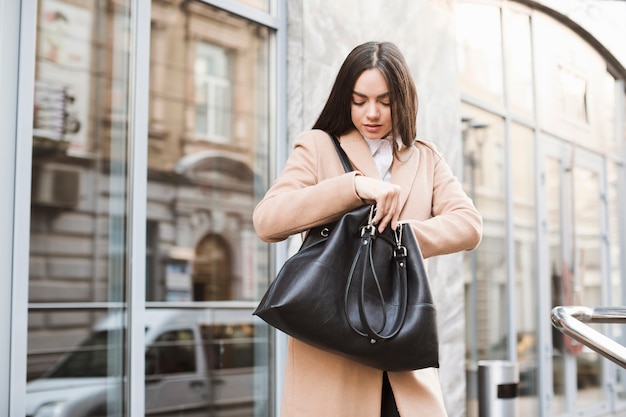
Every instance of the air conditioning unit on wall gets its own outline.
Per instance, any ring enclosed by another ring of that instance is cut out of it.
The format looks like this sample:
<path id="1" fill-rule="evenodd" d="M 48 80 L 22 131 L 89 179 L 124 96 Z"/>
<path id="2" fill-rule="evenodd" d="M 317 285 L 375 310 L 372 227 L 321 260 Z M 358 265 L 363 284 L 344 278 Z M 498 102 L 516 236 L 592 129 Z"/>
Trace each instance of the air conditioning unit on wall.
<path id="1" fill-rule="evenodd" d="M 47 206 L 66 208 L 71 208 L 78 205 L 80 197 L 80 179 L 81 173 L 80 169 L 63 166 L 46 164 L 35 167 L 33 175 L 32 203 Z"/>

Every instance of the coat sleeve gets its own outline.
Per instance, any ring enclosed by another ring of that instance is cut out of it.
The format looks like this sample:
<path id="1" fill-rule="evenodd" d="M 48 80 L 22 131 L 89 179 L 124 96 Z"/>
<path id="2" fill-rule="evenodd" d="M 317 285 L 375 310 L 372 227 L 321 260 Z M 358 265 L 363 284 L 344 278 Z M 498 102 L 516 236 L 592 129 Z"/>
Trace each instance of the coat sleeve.
<path id="1" fill-rule="evenodd" d="M 431 217 L 424 220 L 408 220 L 412 227 L 424 258 L 467 250 L 475 249 L 480 243 L 482 236 L 482 217 L 475 207 L 472 200 L 467 196 L 460 183 L 446 162 L 433 146 L 433 157 L 432 184 Z"/>
<path id="2" fill-rule="evenodd" d="M 315 226 L 337 220 L 344 213 L 364 204 L 355 191 L 354 177 L 361 174 L 357 171 L 346 173 L 339 162 L 333 145 L 326 133 L 314 130 L 305 132 L 299 135 L 295 143 L 293 152 L 289 158 L 282 173 L 255 208 L 253 215 L 253 223 L 258 236 L 264 241 L 273 242 L 284 240 L 291 235 L 305 231 Z"/>

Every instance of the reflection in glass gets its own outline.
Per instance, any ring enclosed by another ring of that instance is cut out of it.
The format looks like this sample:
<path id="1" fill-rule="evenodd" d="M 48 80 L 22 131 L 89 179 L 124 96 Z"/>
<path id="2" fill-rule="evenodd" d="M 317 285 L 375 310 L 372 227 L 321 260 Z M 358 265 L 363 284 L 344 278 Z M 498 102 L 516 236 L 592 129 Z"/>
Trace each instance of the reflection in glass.
<path id="1" fill-rule="evenodd" d="M 252 321 L 251 310 L 223 309 L 235 302 L 240 306 L 253 306 L 268 286 L 268 246 L 257 239 L 252 223 L 252 211 L 269 184 L 270 148 L 270 48 L 272 33 L 268 28 L 200 1 L 153 1 L 152 6 L 148 157 L 147 255 L 146 296 L 148 317 L 159 314 L 175 325 L 147 328 L 145 410 L 160 415 L 228 417 L 266 416 L 270 413 L 269 330 L 267 325 Z M 183 311 L 175 308 L 182 302 L 196 306 L 209 301 L 210 309 Z M 160 310 L 151 309 L 154 302 L 166 302 L 171 308 Z"/>
<path id="2" fill-rule="evenodd" d="M 564 154 L 558 157 L 546 157 L 546 191 L 548 215 L 548 232 L 550 248 L 549 264 L 552 272 L 552 307 L 559 305 L 581 305 L 594 306 L 603 305 L 601 295 L 602 285 L 602 265 L 601 200 L 597 198 L 601 193 L 599 172 L 576 164 L 572 166 L 572 149 L 561 144 L 557 149 Z M 602 362 L 598 354 L 569 337 L 553 329 L 553 345 L 554 393 L 553 412 L 562 412 L 569 397 L 576 398 L 576 406 L 585 406 L 601 402 L 605 396 L 601 389 L 602 377 Z M 581 160 L 592 161 L 586 154 L 580 153 Z"/>
<path id="3" fill-rule="evenodd" d="M 626 287 L 621 278 L 621 269 L 624 263 L 623 247 L 620 244 L 620 232 L 618 226 L 623 219 L 623 215 L 620 209 L 619 189 L 620 181 L 620 175 L 624 176 L 624 167 L 620 163 L 608 162 L 607 167 L 607 182 L 608 186 L 607 195 L 608 220 L 610 271 L 610 298 L 609 305 L 621 306 L 626 305 Z M 615 388 L 619 399 L 622 400 L 626 399 L 626 369 L 617 366 L 616 384 Z M 614 325 L 609 329 L 613 332 L 609 335 L 622 345 L 626 345 L 626 333 L 623 325 Z"/>
<path id="4" fill-rule="evenodd" d="M 267 247 L 256 238 L 251 220 L 253 208 L 269 182 L 269 66 L 270 32 L 267 28 L 198 1 L 188 2 L 154 2 L 152 18 L 150 109 L 148 160 L 148 231 L 149 265 L 146 285 L 148 301 L 201 301 L 256 300 L 267 285 L 267 271 L 263 265 Z"/>
<path id="5" fill-rule="evenodd" d="M 544 160 L 545 172 L 545 192 L 547 216 L 546 231 L 548 238 L 548 264 L 551 269 L 552 289 L 552 299 L 551 308 L 560 305 L 565 305 L 562 294 L 563 288 L 564 272 L 568 267 L 564 265 L 562 241 L 563 235 L 561 220 L 563 215 L 563 210 L 568 206 L 563 206 L 561 199 L 562 179 L 562 168 L 560 160 L 549 157 Z M 553 396 L 551 414 L 556 415 L 565 410 L 565 362 L 564 341 L 567 337 L 563 335 L 556 329 L 552 328 L 552 336 L 553 354 L 552 358 L 553 366 Z"/>
<path id="6" fill-rule="evenodd" d="M 533 116 L 533 87 L 530 19 L 528 15 L 510 11 L 506 11 L 503 15 L 504 36 L 504 51 L 506 59 L 506 67 L 507 93 L 508 107 L 514 112 L 529 118 Z"/>
<path id="7" fill-rule="evenodd" d="M 463 92 L 478 98 L 498 105 L 503 104 L 503 83 L 500 8 L 492 5 L 465 3 L 457 3 L 456 8 L 457 36 L 459 48 L 458 53 L 458 61 Z"/>
<path id="8" fill-rule="evenodd" d="M 573 222 L 574 234 L 574 244 L 573 253 L 574 259 L 572 279 L 576 289 L 580 289 L 580 294 L 576 294 L 580 304 L 591 306 L 603 305 L 601 294 L 603 282 L 601 238 L 602 240 L 600 201 L 598 197 L 601 191 L 598 172 L 575 165 L 573 173 L 573 179 L 575 186 L 574 198 L 575 218 Z M 602 377 L 602 360 L 598 354 L 585 347 L 580 352 L 576 357 L 578 394 L 577 399 L 577 406 L 583 406 L 599 402 L 603 399 L 604 394 L 601 389 Z M 598 325 L 591 326 L 604 333 Z"/>
<path id="9" fill-rule="evenodd" d="M 206 42 L 198 42 L 196 50 L 196 59 L 194 67 L 196 110 L 196 133 L 216 142 L 228 142 L 231 136 L 232 112 L 232 76 L 231 60 L 227 50 L 223 47 Z"/>
<path id="10" fill-rule="evenodd" d="M 605 59 L 586 42 L 564 25 L 545 15 L 537 14 L 533 16 L 534 39 L 541 39 L 535 45 L 537 98 L 541 105 L 541 111 L 537 115 L 543 128 L 555 136 L 565 138 L 569 141 L 581 143 L 588 147 L 601 151 L 608 150 L 607 127 L 612 130 L 607 124 L 607 116 L 614 113 L 614 93 L 610 92 L 610 82 Z"/>
<path id="11" fill-rule="evenodd" d="M 475 415 L 477 411 L 475 391 L 477 382 L 476 371 L 477 361 L 484 359 L 507 359 L 508 324 L 506 319 L 509 313 L 507 295 L 506 217 L 504 156 L 504 124 L 502 119 L 489 113 L 462 103 L 463 126 L 464 170 L 464 188 L 483 216 L 484 228 L 482 242 L 478 248 L 466 256 L 466 310 L 468 327 L 466 356 L 468 369 L 468 415 Z"/>
<path id="12" fill-rule="evenodd" d="M 535 194 L 535 144 L 532 130 L 516 124 L 512 124 L 511 129 L 511 164 L 511 171 L 515 249 L 515 284 L 517 331 L 517 350 L 520 378 L 520 408 L 521 415 L 538 415 L 538 384 L 537 313 L 538 309 L 537 298 L 536 224 L 535 213 L 536 209 Z"/>
<path id="13" fill-rule="evenodd" d="M 30 227 L 30 254 L 27 377 L 28 381 L 26 406 L 28 415 L 52 415 L 53 410 L 67 416 L 96 415 L 121 415 L 124 402 L 124 351 L 123 312 L 127 281 L 127 241 L 129 149 L 129 58 L 134 52 L 130 47 L 131 1 L 122 0 L 113 2 L 97 1 L 39 0 L 38 10 L 33 127 L 33 174 Z M 74 347 L 92 330 L 92 324 L 105 312 L 118 317 L 118 331 L 93 336 L 78 347 Z M 83 383 L 82 378 L 98 378 L 107 377 L 106 389 L 100 390 Z M 83 396 L 98 396 L 99 404 L 90 409 L 91 401 L 80 401 L 69 392 L 79 387 Z M 70 305 L 99 302 L 98 311 Z"/>
<path id="14" fill-rule="evenodd" d="M 599 118 L 598 123 L 594 124 L 596 134 L 598 138 L 598 149 L 607 152 L 608 155 L 618 155 L 620 150 L 620 145 L 623 140 L 619 140 L 623 135 L 616 126 L 615 122 L 617 114 L 616 110 L 617 108 L 616 102 L 617 95 L 622 94 L 621 90 L 618 86 L 614 77 L 607 71 L 602 78 L 602 83 L 599 94 L 602 98 L 597 101 L 601 103 L 601 111 L 599 111 Z"/>
<path id="15" fill-rule="evenodd" d="M 189 416 L 212 416 L 229 415 L 252 416 L 256 397 L 254 375 L 260 372 L 267 373 L 267 337 L 253 323 L 252 308 L 235 308 L 217 309 L 148 309 L 145 316 L 146 414 L 172 417 Z M 122 356 L 118 340 L 126 328 L 121 314 L 97 314 L 87 311 L 59 311 L 49 315 L 57 319 L 69 314 L 77 315 L 86 318 L 93 314 L 95 321 L 88 331 L 79 334 L 70 341 L 54 340 L 47 350 L 30 355 L 34 363 L 51 363 L 48 369 L 36 376 L 28 383 L 26 399 L 30 417 L 37 411 L 45 409 L 46 404 L 55 404 L 62 416 L 75 417 L 119 415 L 112 407 L 121 407 L 120 401 L 106 397 L 121 381 L 121 374 L 111 374 L 111 361 Z"/>

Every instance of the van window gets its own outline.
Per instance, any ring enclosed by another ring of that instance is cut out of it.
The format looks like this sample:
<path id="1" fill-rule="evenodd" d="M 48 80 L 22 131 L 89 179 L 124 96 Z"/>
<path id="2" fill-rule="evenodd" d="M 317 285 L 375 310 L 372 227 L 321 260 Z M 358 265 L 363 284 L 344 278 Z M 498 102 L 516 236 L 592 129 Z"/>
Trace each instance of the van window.
<path id="1" fill-rule="evenodd" d="M 196 371 L 196 366 L 195 343 L 192 329 L 185 329 L 183 330 L 175 330 L 166 332 L 160 335 L 152 345 L 146 350 L 146 375 L 157 375 L 183 373 L 192 373 Z"/>
<path id="2" fill-rule="evenodd" d="M 109 357 L 117 357 L 114 350 L 119 350 L 119 345 L 109 344 L 113 332 L 105 331 L 99 331 L 93 333 L 78 347 L 66 356 L 62 358 L 58 364 L 52 368 L 50 372 L 46 377 L 53 378 L 95 377 L 101 377 L 110 376 L 111 369 L 107 366 Z M 117 337 L 121 336 L 118 333 Z"/>
<path id="3" fill-rule="evenodd" d="M 254 367 L 254 349 L 255 345 L 254 332 L 254 327 L 250 324 L 220 324 L 222 325 L 201 326 L 201 332 L 204 345 L 204 351 L 210 369 L 222 369 Z"/>

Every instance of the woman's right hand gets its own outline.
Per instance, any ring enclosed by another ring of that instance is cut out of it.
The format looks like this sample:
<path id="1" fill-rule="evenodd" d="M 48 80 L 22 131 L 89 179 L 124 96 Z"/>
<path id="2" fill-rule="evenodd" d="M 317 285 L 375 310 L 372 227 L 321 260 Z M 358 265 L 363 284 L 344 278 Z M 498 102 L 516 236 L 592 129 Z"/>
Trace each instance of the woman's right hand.
<path id="1" fill-rule="evenodd" d="M 376 210 L 373 222 L 378 228 L 381 233 L 389 223 L 393 231 L 396 229 L 400 212 L 400 206 L 399 202 L 400 194 L 400 186 L 373 178 L 359 175 L 355 177 L 355 190 L 360 198 L 370 204 L 376 204 Z"/>

